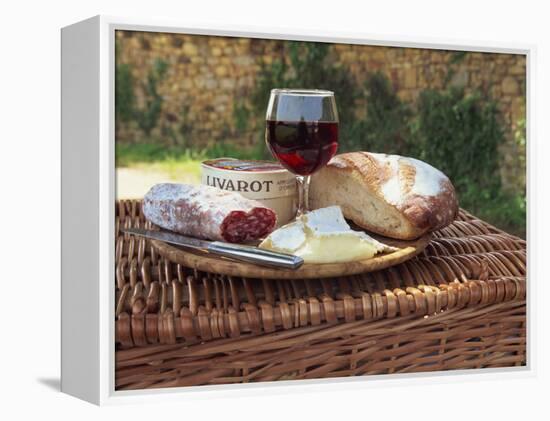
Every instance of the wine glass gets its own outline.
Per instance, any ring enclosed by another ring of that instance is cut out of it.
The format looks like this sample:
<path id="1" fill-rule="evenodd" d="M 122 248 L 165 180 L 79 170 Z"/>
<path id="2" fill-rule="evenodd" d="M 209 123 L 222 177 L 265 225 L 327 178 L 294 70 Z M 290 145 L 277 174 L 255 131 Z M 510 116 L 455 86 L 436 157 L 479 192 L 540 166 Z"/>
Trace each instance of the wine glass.
<path id="1" fill-rule="evenodd" d="M 266 143 L 274 157 L 288 170 L 296 175 L 298 186 L 298 200 L 297 217 L 309 210 L 308 197 L 308 192 L 311 175 L 323 167 L 335 155 L 338 145 L 338 128 L 339 122 L 334 93 L 326 90 L 284 89 L 272 89 L 266 116 Z"/>

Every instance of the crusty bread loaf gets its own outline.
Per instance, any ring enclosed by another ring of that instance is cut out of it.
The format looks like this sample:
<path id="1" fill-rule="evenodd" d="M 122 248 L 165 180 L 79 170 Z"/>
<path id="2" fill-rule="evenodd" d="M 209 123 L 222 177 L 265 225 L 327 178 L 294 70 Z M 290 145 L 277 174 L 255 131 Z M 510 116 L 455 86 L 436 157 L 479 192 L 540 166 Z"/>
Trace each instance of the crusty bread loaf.
<path id="1" fill-rule="evenodd" d="M 458 204 L 454 188 L 449 179 L 440 171 L 424 162 L 415 159 L 400 156 L 362 152 L 354 152 L 336 155 L 327 165 L 312 177 L 309 195 L 311 209 L 340 204 L 345 217 L 361 227 L 384 236 L 405 240 L 417 238 L 428 232 L 442 228 L 454 220 L 458 211 Z"/>

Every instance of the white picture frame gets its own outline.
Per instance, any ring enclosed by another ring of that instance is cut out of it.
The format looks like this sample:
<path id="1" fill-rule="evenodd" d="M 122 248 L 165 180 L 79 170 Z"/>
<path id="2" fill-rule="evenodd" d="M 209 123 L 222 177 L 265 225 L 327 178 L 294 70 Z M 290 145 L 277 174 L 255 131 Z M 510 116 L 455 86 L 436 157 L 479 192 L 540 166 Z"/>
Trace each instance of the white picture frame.
<path id="1" fill-rule="evenodd" d="M 460 381 L 464 378 L 507 378 L 533 376 L 536 362 L 532 344 L 534 301 L 530 299 L 533 292 L 533 282 L 528 282 L 528 347 L 527 366 L 500 369 L 469 370 L 448 372 L 294 381 L 133 391 L 115 391 L 114 384 L 114 281 L 115 162 L 114 133 L 114 42 L 116 30 L 128 30 L 310 41 L 322 41 L 342 43 L 522 54 L 527 56 L 527 154 L 529 163 L 534 152 L 531 136 L 531 111 L 535 46 L 449 40 L 415 39 L 324 31 L 318 32 L 295 30 L 285 34 L 276 28 L 266 28 L 185 24 L 178 22 L 97 16 L 63 28 L 61 32 L 62 56 L 62 320 L 62 364 L 61 391 L 99 405 L 150 400 L 165 400 L 186 398 L 201 399 L 219 395 L 254 395 L 276 390 L 276 393 L 290 393 L 340 387 L 379 387 L 382 380 L 385 385 L 406 382 L 412 386 L 429 381 Z M 527 219 L 529 240 L 531 206 Z M 528 181 L 534 168 L 528 165 Z M 527 196 L 529 202 L 530 189 L 528 185 Z"/>

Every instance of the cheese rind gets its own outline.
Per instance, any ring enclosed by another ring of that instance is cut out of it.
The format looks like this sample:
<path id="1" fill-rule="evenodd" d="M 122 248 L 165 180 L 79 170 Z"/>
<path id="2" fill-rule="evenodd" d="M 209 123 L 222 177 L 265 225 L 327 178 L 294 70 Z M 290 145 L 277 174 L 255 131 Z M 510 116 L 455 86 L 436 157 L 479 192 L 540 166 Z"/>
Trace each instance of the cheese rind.
<path id="1" fill-rule="evenodd" d="M 303 246 L 295 251 L 294 254 L 303 258 L 306 263 L 338 263 L 347 262 L 372 258 L 377 252 L 376 247 L 353 231 L 344 231 L 342 232 L 326 233 L 309 238 Z"/>
<path id="2" fill-rule="evenodd" d="M 300 248 L 306 241 L 306 235 L 302 221 L 296 221 L 285 226 L 272 232 L 260 245 L 259 247 L 287 253 L 292 253 Z"/>
<path id="3" fill-rule="evenodd" d="M 343 231 L 347 231 L 351 229 L 347 222 L 345 220 L 342 212 L 340 206 L 330 206 L 306 213 L 300 218 L 303 222 L 305 226 L 315 233 L 322 233 Z"/>
<path id="4" fill-rule="evenodd" d="M 260 244 L 261 248 L 292 254 L 302 257 L 306 263 L 341 263 L 368 259 L 373 257 L 380 252 L 397 250 L 395 248 L 384 245 L 361 231 L 353 231 L 346 222 L 339 206 L 332 206 L 313 211 L 301 216 L 294 222 L 284 226 L 273 232 Z"/>

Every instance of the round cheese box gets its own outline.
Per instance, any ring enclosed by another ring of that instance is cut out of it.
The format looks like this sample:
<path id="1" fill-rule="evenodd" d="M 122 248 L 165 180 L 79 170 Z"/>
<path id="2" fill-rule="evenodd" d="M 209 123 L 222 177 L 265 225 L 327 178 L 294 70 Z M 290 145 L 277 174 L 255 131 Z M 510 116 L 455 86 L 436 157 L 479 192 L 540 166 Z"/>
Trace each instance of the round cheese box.
<path id="1" fill-rule="evenodd" d="M 276 162 L 249 160 L 242 160 L 231 158 L 218 158 L 205 161 L 201 164 L 202 175 L 201 180 L 202 184 L 230 191 L 235 191 L 247 198 L 257 200 L 277 213 L 277 226 L 282 225 L 294 219 L 296 211 L 296 185 L 295 176 Z"/>

